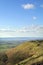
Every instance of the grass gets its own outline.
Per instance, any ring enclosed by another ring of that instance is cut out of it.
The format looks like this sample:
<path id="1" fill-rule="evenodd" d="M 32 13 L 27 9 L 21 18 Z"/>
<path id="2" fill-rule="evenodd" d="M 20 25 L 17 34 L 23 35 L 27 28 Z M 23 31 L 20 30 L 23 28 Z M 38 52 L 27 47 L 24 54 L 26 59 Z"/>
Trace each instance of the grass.
<path id="1" fill-rule="evenodd" d="M 5 64 L 4 65 L 35 65 L 36 64 L 37 65 L 39 63 L 39 65 L 41 65 L 42 64 L 43 65 L 42 61 L 43 62 L 43 40 L 36 40 L 36 41 L 26 41 L 26 42 L 24 42 L 18 46 L 14 48 L 11 48 L 9 50 L 5 51 L 6 56 L 7 54 L 8 60 L 7 60 L 7 63 Z M 5 56 L 5 55 L 4 56 Z M 3 58 L 2 58 L 3 59 Z M 5 59 L 5 58 L 4 59 Z M 2 62 L 1 62 L 2 63 Z M 3 65 L 3 64 L 2 65 Z"/>
<path id="2" fill-rule="evenodd" d="M 13 63 L 14 65 L 16 64 L 23 65 L 21 64 L 26 65 L 30 64 L 31 65 L 33 63 L 37 62 L 38 60 L 38 62 L 42 60 L 43 60 L 43 41 L 30 41 L 26 42 L 23 42 L 25 43 L 21 44 L 15 48 L 11 49 L 8 51 L 6 53 L 9 59 L 9 62 Z"/>

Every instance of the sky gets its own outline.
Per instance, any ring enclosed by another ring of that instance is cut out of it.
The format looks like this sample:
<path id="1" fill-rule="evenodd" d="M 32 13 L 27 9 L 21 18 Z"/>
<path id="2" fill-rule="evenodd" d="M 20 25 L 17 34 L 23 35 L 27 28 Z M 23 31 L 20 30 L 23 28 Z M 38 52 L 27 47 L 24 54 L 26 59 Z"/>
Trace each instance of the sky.
<path id="1" fill-rule="evenodd" d="M 43 0 L 0 0 L 0 37 L 43 37 Z"/>

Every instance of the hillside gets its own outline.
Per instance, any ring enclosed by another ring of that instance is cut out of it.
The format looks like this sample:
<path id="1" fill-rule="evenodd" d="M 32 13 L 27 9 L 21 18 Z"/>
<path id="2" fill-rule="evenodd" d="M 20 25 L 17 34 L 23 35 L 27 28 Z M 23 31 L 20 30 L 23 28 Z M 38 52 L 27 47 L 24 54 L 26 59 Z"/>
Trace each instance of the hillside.
<path id="1" fill-rule="evenodd" d="M 0 64 L 3 65 L 43 65 L 43 40 L 38 40 L 40 41 L 37 40 L 35 41 L 27 41 L 14 48 L 12 48 L 8 50 L 5 52 L 7 56 L 7 58 L 6 56 L 7 60 L 4 58 L 6 60 L 5 64 Z"/>

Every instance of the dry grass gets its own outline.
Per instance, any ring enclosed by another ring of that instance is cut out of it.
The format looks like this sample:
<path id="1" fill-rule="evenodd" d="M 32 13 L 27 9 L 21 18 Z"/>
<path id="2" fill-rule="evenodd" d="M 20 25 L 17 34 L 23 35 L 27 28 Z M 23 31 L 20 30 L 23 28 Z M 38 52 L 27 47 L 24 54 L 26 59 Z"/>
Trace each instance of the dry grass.
<path id="1" fill-rule="evenodd" d="M 27 64 L 31 65 L 32 63 L 36 63 L 37 61 L 40 62 L 38 61 L 43 61 L 43 40 L 41 41 L 31 41 L 25 42 L 21 44 L 15 48 L 11 49 L 9 49 L 6 53 L 8 57 L 8 61 L 11 63 L 13 64 L 11 65 L 19 65 L 17 64 L 22 65 L 29 65 Z"/>

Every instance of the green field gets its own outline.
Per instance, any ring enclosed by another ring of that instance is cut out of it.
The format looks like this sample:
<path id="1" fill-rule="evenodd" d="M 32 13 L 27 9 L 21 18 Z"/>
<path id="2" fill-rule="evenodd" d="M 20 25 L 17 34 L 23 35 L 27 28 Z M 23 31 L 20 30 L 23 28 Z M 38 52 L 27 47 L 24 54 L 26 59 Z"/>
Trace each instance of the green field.
<path id="1" fill-rule="evenodd" d="M 13 48 L 17 45 L 13 44 L 0 44 L 0 52 L 5 51 L 10 48 Z"/>
<path id="2" fill-rule="evenodd" d="M 6 51 L 11 48 L 15 48 L 17 46 L 22 42 L 19 41 L 1 41 L 0 44 L 0 52 Z"/>

